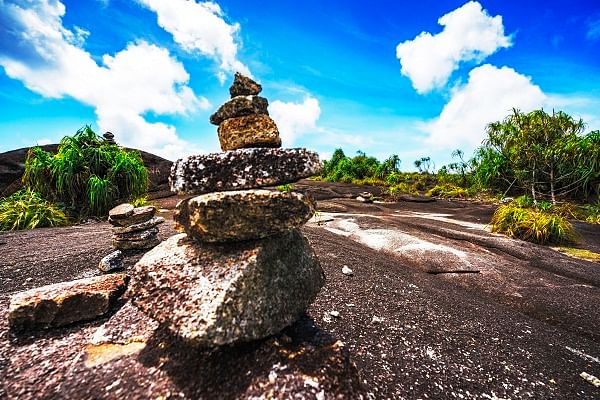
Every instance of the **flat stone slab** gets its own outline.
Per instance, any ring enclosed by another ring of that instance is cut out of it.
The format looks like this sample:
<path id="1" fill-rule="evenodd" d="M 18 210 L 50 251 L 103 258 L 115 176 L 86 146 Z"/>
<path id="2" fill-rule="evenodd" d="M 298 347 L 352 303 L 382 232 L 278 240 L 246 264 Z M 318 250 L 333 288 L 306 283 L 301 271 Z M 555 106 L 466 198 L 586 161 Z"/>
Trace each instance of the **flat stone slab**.
<path id="1" fill-rule="evenodd" d="M 223 104 L 215 113 L 210 116 L 210 122 L 215 125 L 219 125 L 228 119 L 245 116 L 256 115 L 261 115 L 268 116 L 268 101 L 266 98 L 258 96 L 236 96 Z"/>
<path id="2" fill-rule="evenodd" d="M 182 201 L 178 204 L 174 216 L 177 229 L 203 242 L 225 242 L 258 239 L 283 233 L 289 230 L 303 225 L 314 213 L 315 205 L 312 199 L 299 193 L 264 190 L 246 190 L 238 191 L 217 192 L 206 194 Z"/>
<path id="3" fill-rule="evenodd" d="M 45 286 L 18 293 L 11 298 L 8 317 L 10 327 L 16 331 L 51 328 L 65 325 L 80 321 L 93 319 L 107 312 L 114 303 L 126 289 L 128 278 L 127 274 L 109 274 Z"/>
<path id="4" fill-rule="evenodd" d="M 223 245 L 212 245 L 198 242 L 184 234 L 172 236 L 145 255 L 131 270 L 132 282 L 128 293 L 134 305 L 152 318 L 163 324 L 175 334 L 191 344 L 207 347 L 211 347 L 260 339 L 279 332 L 299 318 L 313 301 L 324 283 L 324 275 L 317 258 L 306 240 L 298 230 L 293 230 L 285 234 L 260 240 L 240 242 Z"/>
<path id="5" fill-rule="evenodd" d="M 132 225 L 139 224 L 147 221 L 153 218 L 156 212 L 156 207 L 152 206 L 144 206 L 140 207 L 133 208 L 133 209 L 130 215 L 116 219 L 109 216 L 108 222 L 114 226 L 125 227 Z"/>
<path id="6" fill-rule="evenodd" d="M 159 231 L 159 229 L 155 227 L 146 230 L 140 231 L 136 231 L 125 233 L 117 234 L 113 234 L 113 239 L 119 241 L 140 241 L 152 239 L 156 237 Z"/>
<path id="7" fill-rule="evenodd" d="M 164 223 L 165 219 L 162 217 L 154 217 L 149 220 L 144 222 L 139 223 L 123 227 L 113 226 L 112 229 L 113 234 L 123 234 L 151 229 L 151 228 L 155 227 L 160 224 Z"/>
<path id="8" fill-rule="evenodd" d="M 263 147 L 276 148 L 281 147 L 281 141 L 278 129 L 275 123 L 269 116 L 263 115 L 249 115 L 247 116 L 228 119 L 221 124 L 218 129 L 218 133 L 221 149 L 224 151 L 233 150 L 250 147 Z"/>
<path id="9" fill-rule="evenodd" d="M 218 153 L 212 153 L 204 155 L 197 155 L 177 160 L 173 165 L 169 179 L 171 190 L 179 194 L 201 194 L 222 191 L 249 189 L 295 182 L 300 179 L 316 175 L 321 172 L 322 164 L 317 153 L 303 148 L 286 149 L 282 148 L 248 148 Z"/>
<path id="10" fill-rule="evenodd" d="M 148 249 L 152 248 L 156 246 L 162 241 L 155 235 L 143 240 L 116 240 L 113 236 L 112 245 L 116 248 L 122 250 L 137 250 Z"/>
<path id="11" fill-rule="evenodd" d="M 238 72 L 235 72 L 234 80 L 229 90 L 231 97 L 234 97 L 242 95 L 258 95 L 262 90 L 262 86 L 250 78 L 245 76 Z"/>
<path id="12" fill-rule="evenodd" d="M 128 203 L 125 203 L 118 205 L 113 208 L 109 211 L 109 217 L 114 220 L 116 220 L 126 218 L 132 215 L 134 210 L 134 206 Z"/>

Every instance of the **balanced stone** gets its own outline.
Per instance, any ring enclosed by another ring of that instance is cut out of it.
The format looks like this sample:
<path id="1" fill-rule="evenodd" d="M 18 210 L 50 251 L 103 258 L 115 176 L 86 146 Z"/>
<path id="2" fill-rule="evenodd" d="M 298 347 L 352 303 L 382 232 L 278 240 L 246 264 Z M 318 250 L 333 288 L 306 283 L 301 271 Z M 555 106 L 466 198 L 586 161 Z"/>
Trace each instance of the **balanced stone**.
<path id="1" fill-rule="evenodd" d="M 144 255 L 131 271 L 132 281 L 129 294 L 134 305 L 184 339 L 201 346 L 216 346 L 259 339 L 277 333 L 300 317 L 315 298 L 324 283 L 324 274 L 314 253 L 301 233 L 295 229 L 284 234 L 259 240 L 222 244 L 201 244 L 184 234 L 174 235 Z"/>
<path id="2" fill-rule="evenodd" d="M 113 218 L 109 213 L 109 222 L 113 225 L 123 227 L 140 223 L 150 220 L 156 212 L 156 208 L 153 206 L 145 206 L 141 207 L 133 208 L 131 214 L 125 217 Z"/>
<path id="3" fill-rule="evenodd" d="M 156 235 L 144 240 L 116 240 L 113 236 L 112 245 L 116 248 L 122 250 L 135 250 L 148 249 L 156 246 L 160 243 L 160 239 L 158 239 Z"/>
<path id="4" fill-rule="evenodd" d="M 266 98 L 258 96 L 237 96 L 223 104 L 214 114 L 210 116 L 210 122 L 215 125 L 218 125 L 228 119 L 238 117 L 257 114 L 268 115 L 268 102 Z"/>
<path id="5" fill-rule="evenodd" d="M 107 312 L 114 303 L 126 289 L 128 278 L 127 274 L 109 274 L 99 276 L 55 284 L 33 289 L 13 295 L 10 302 L 8 318 L 10 327 L 17 331 L 33 329 L 42 329 L 61 326 L 80 321 L 93 319 Z"/>
<path id="6" fill-rule="evenodd" d="M 281 141 L 277 127 L 274 121 L 268 115 L 249 115 L 225 120 L 218 128 L 218 133 L 221 149 L 225 151 L 249 147 L 269 147 L 274 148 L 281 147 Z"/>
<path id="7" fill-rule="evenodd" d="M 315 205 L 311 198 L 298 193 L 263 190 L 238 191 L 216 192 L 181 201 L 177 206 L 174 217 L 177 229 L 203 242 L 223 242 L 258 239 L 279 234 L 302 225 L 314 214 Z"/>
<path id="8" fill-rule="evenodd" d="M 155 227 L 160 224 L 164 223 L 165 219 L 162 217 L 153 217 L 147 221 L 127 226 L 123 227 L 114 226 L 112 229 L 113 234 L 121 234 L 151 229 L 151 228 Z"/>
<path id="9" fill-rule="evenodd" d="M 178 160 L 173 164 L 169 178 L 171 190 L 180 194 L 201 194 L 219 191 L 237 190 L 279 185 L 292 182 L 321 173 L 322 166 L 317 153 L 301 148 L 292 149 L 276 148 L 249 148 L 217 153 L 192 156 Z"/>
<path id="10" fill-rule="evenodd" d="M 258 95 L 262 90 L 262 86 L 253 80 L 245 76 L 238 72 L 236 72 L 234 77 L 234 81 L 229 89 L 230 95 L 232 98 L 237 96 L 254 95 Z"/>
<path id="11" fill-rule="evenodd" d="M 124 219 L 132 215 L 134 211 L 134 206 L 128 203 L 124 203 L 119 205 L 118 205 L 110 210 L 109 213 L 109 217 L 110 219 L 115 221 L 120 219 Z"/>
<path id="12" fill-rule="evenodd" d="M 120 241 L 139 241 L 151 239 L 156 237 L 159 231 L 159 229 L 155 227 L 146 230 L 129 232 L 127 233 L 113 234 L 113 239 Z"/>

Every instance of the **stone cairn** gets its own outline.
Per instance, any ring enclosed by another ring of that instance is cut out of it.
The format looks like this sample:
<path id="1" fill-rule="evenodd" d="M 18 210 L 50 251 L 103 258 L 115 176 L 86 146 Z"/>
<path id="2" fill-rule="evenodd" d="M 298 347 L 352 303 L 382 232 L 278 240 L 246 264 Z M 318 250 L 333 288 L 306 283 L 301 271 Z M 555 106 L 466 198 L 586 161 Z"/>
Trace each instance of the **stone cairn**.
<path id="1" fill-rule="evenodd" d="M 324 275 L 318 260 L 306 239 L 298 228 L 312 216 L 315 206 L 312 199 L 299 193 L 267 190 L 259 188 L 290 183 L 319 173 L 322 167 L 317 154 L 305 149 L 282 149 L 277 127 L 267 112 L 267 99 L 258 96 L 262 86 L 237 72 L 230 90 L 231 97 L 209 120 L 217 126 L 222 152 L 179 159 L 173 166 L 170 178 L 171 191 L 190 196 L 177 205 L 174 217 L 177 229 L 182 233 L 171 237 L 147 253 L 132 269 L 128 296 L 136 307 L 186 341 L 199 346 L 211 347 L 260 339 L 279 332 L 299 318 L 313 301 L 324 283 Z"/>
<path id="2" fill-rule="evenodd" d="M 109 216 L 108 220 L 112 226 L 112 243 L 114 247 L 120 250 L 149 249 L 159 244 L 158 234 L 159 230 L 157 226 L 164 222 L 164 218 L 155 216 L 157 209 L 153 206 L 135 207 L 128 203 L 124 203 L 115 207 L 109 211 Z"/>

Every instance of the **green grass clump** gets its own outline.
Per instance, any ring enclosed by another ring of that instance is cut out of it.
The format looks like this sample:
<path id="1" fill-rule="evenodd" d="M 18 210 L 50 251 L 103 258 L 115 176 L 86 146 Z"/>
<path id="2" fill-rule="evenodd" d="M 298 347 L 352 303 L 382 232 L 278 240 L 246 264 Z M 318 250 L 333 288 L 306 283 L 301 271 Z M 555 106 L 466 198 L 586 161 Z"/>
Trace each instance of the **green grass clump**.
<path id="1" fill-rule="evenodd" d="M 500 206 L 495 212 L 491 221 L 492 232 L 504 233 L 508 236 L 517 238 L 542 244 L 553 243 L 565 243 L 574 242 L 577 236 L 575 231 L 570 223 L 562 216 L 541 211 L 521 207 L 511 204 Z"/>
<path id="2" fill-rule="evenodd" d="M 278 191 L 286 193 L 288 192 L 292 192 L 294 188 L 293 184 L 289 183 L 285 184 L 283 184 L 276 187 Z"/>
<path id="3" fill-rule="evenodd" d="M 593 252 L 589 250 L 570 247 L 560 247 L 559 250 L 561 252 L 574 257 L 586 260 L 600 263 L 600 253 Z"/>
<path id="4" fill-rule="evenodd" d="M 468 197 L 467 191 L 463 188 L 450 184 L 445 184 L 443 185 L 436 185 L 426 193 L 426 196 L 433 196 L 445 198 L 464 198 Z"/>
<path id="5" fill-rule="evenodd" d="M 51 203 L 42 198 L 40 194 L 28 189 L 23 189 L 10 196 L 0 200 L 0 231 L 31 229 L 42 227 L 62 226 L 68 224 L 68 219 L 64 212 Z"/>
<path id="6" fill-rule="evenodd" d="M 385 193 L 393 197 L 402 194 L 406 194 L 417 195 L 420 193 L 419 192 L 414 186 L 409 184 L 405 182 L 402 182 L 395 185 L 388 187 Z"/>

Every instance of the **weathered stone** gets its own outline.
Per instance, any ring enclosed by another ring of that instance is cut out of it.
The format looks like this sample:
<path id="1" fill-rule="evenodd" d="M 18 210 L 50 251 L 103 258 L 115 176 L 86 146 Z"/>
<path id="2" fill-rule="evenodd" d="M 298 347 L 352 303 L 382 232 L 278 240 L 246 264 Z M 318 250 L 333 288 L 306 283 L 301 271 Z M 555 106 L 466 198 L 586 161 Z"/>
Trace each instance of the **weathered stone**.
<path id="1" fill-rule="evenodd" d="M 141 241 L 151 239 L 156 237 L 160 229 L 154 227 L 147 230 L 130 232 L 128 233 L 117 234 L 113 234 L 113 239 L 119 241 Z"/>
<path id="2" fill-rule="evenodd" d="M 292 149 L 276 148 L 250 148 L 224 152 L 192 156 L 176 161 L 173 165 L 170 177 L 171 190 L 180 194 L 200 194 L 220 191 L 249 189 L 267 186 L 272 186 L 294 182 L 300 179 L 320 173 L 322 166 L 317 153 L 301 148 Z"/>
<path id="3" fill-rule="evenodd" d="M 16 331 L 35 329 L 43 329 L 65 325 L 80 321 L 93 319 L 107 312 L 113 304 L 126 289 L 128 278 L 126 274 L 109 274 L 89 278 L 55 284 L 33 289 L 13 295 L 10 302 L 8 319 L 10 327 Z"/>
<path id="4" fill-rule="evenodd" d="M 145 240 L 132 241 L 128 240 L 115 240 L 113 237 L 112 243 L 113 247 L 122 250 L 131 250 L 148 249 L 152 248 L 156 246 L 160 243 L 160 239 L 159 239 L 155 236 L 149 238 Z"/>
<path id="5" fill-rule="evenodd" d="M 119 250 L 117 250 L 102 258 L 98 266 L 99 269 L 104 272 L 108 272 L 124 268 L 123 267 L 123 253 Z"/>
<path id="6" fill-rule="evenodd" d="M 177 229 L 203 242 L 225 242 L 258 239 L 279 234 L 302 225 L 310 218 L 314 211 L 315 205 L 311 198 L 298 193 L 263 190 L 246 190 L 209 193 L 182 201 L 177 206 L 174 217 Z"/>
<path id="7" fill-rule="evenodd" d="M 231 86 L 229 90 L 231 97 L 234 97 L 242 95 L 258 95 L 262 90 L 262 86 L 253 80 L 245 76 L 238 72 L 236 72 L 234 77 L 234 81 Z"/>
<path id="8" fill-rule="evenodd" d="M 113 220 L 117 220 L 126 218 L 132 215 L 134 211 L 134 206 L 128 203 L 125 203 L 118 205 L 113 208 L 109 211 L 109 218 Z"/>
<path id="9" fill-rule="evenodd" d="M 215 125 L 219 125 L 229 119 L 243 116 L 263 114 L 268 116 L 268 101 L 266 98 L 258 96 L 236 96 L 223 104 L 215 113 L 210 116 L 210 122 Z"/>
<path id="10" fill-rule="evenodd" d="M 145 230 L 152 228 L 160 224 L 164 223 L 165 219 L 162 217 L 154 217 L 150 219 L 150 220 L 136 224 L 131 225 L 124 227 L 113 226 L 112 230 L 113 234 L 121 234 Z"/>
<path id="11" fill-rule="evenodd" d="M 296 320 L 309 306 L 324 283 L 324 275 L 317 258 L 306 240 L 297 229 L 284 234 L 260 240 L 217 245 L 201 244 L 184 234 L 174 235 L 146 254 L 133 268 L 129 295 L 134 305 L 184 339 L 200 346 L 215 346 L 258 339 L 278 332 Z"/>
<path id="12" fill-rule="evenodd" d="M 152 206 L 135 207 L 129 216 L 116 219 L 111 216 L 110 215 L 108 220 L 112 225 L 117 226 L 123 227 L 127 226 L 141 223 L 149 220 L 153 217 L 156 212 L 156 207 Z"/>
<path id="13" fill-rule="evenodd" d="M 277 127 L 274 122 L 269 116 L 263 115 L 250 115 L 226 120 L 218 127 L 218 133 L 221 149 L 224 151 L 250 147 L 267 147 L 274 148 L 281 147 L 281 141 Z"/>

